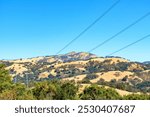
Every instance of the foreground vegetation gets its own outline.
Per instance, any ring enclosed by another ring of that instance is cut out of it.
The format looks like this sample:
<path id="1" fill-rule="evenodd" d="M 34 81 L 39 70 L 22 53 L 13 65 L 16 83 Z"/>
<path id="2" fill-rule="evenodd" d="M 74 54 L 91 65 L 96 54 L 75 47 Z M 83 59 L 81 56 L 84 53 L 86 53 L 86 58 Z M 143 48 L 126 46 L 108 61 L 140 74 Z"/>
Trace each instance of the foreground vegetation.
<path id="1" fill-rule="evenodd" d="M 109 88 L 101 87 L 95 84 L 85 88 L 80 94 L 79 92 L 79 88 L 81 86 L 74 83 L 76 82 L 72 81 L 52 80 L 46 81 L 37 82 L 33 83 L 28 87 L 24 84 L 19 83 L 15 84 L 11 81 L 11 77 L 9 75 L 8 71 L 6 70 L 4 65 L 0 65 L 0 99 L 3 100 L 81 100 L 79 99 L 84 100 L 150 100 L 150 95 L 142 94 L 134 94 L 123 96 L 119 95 L 114 89 Z"/>

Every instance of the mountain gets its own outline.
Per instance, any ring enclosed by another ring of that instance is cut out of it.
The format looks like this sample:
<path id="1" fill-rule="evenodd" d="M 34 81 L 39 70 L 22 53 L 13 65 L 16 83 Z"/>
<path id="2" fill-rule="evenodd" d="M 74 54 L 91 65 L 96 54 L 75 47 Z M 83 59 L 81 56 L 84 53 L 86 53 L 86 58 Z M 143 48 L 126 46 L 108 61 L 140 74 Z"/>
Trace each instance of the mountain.
<path id="1" fill-rule="evenodd" d="M 93 54 L 89 53 L 81 52 L 78 53 L 74 52 L 70 52 L 70 53 L 63 55 L 53 56 L 56 57 L 54 58 L 63 62 L 75 61 L 82 60 L 87 60 L 92 58 L 96 58 L 97 56 Z"/>
<path id="2" fill-rule="evenodd" d="M 139 63 L 130 61 L 124 58 L 118 57 L 112 57 L 114 56 L 103 58 L 105 57 L 99 57 L 93 54 L 85 52 L 72 52 L 62 55 L 44 56 L 24 59 L 8 60 L 3 60 L 0 62 L 6 64 L 6 68 L 10 73 L 14 82 L 27 83 L 27 78 L 29 82 L 37 81 L 38 83 L 39 81 L 55 79 L 55 78 L 63 80 L 74 80 L 76 83 L 81 84 L 96 84 L 103 85 L 115 88 L 132 92 L 143 91 L 150 92 L 150 69 L 149 62 Z"/>
<path id="3" fill-rule="evenodd" d="M 144 64 L 148 64 L 146 65 L 150 64 L 150 61 L 146 61 L 144 62 L 142 63 Z"/>

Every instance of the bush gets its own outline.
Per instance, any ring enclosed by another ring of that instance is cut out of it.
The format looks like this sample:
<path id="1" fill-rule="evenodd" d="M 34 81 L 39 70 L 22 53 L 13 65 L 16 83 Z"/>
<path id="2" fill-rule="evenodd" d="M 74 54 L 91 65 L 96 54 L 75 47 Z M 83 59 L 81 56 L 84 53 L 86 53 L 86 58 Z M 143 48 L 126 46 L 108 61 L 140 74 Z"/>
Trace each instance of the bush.
<path id="1" fill-rule="evenodd" d="M 77 94 L 78 88 L 72 80 L 72 82 L 70 81 L 66 81 L 62 82 L 64 81 L 54 80 L 50 80 L 52 81 L 46 81 L 40 82 L 35 84 L 35 87 L 31 90 L 33 90 L 33 94 L 35 98 L 35 99 L 40 100 L 72 100 L 77 98 Z"/>
<path id="2" fill-rule="evenodd" d="M 33 95 L 35 98 L 35 99 L 40 100 L 50 100 L 55 99 L 56 95 L 57 95 L 57 91 L 58 91 L 57 87 L 59 87 L 59 86 L 49 81 L 45 81 L 37 83 L 36 83 L 34 88 L 32 89 Z"/>
<path id="3" fill-rule="evenodd" d="M 85 78 L 83 80 L 78 82 L 78 83 L 87 84 L 91 84 L 90 80 Z"/>
<path id="4" fill-rule="evenodd" d="M 85 78 L 90 80 L 94 79 L 98 77 L 98 75 L 94 73 L 90 74 L 87 74 Z"/>
<path id="5" fill-rule="evenodd" d="M 150 95 L 142 94 L 129 94 L 131 95 L 124 96 L 123 99 L 126 100 L 150 100 Z"/>
<path id="6" fill-rule="evenodd" d="M 30 100 L 34 99 L 32 94 L 33 93 L 29 91 L 31 90 L 27 90 L 25 86 L 26 85 L 20 84 L 13 84 L 15 85 L 11 85 L 11 89 L 6 89 L 2 91 L 4 92 L 0 93 L 0 99 L 3 100 Z"/>
<path id="7" fill-rule="evenodd" d="M 0 83 L 9 82 L 10 83 L 11 82 L 11 78 L 8 71 L 6 70 L 5 69 L 5 65 L 4 64 L 0 64 Z"/>
<path id="8" fill-rule="evenodd" d="M 62 82 L 61 85 L 60 90 L 57 94 L 57 95 L 56 99 L 59 100 L 73 100 L 78 98 L 77 95 L 78 90 L 78 86 L 76 86 L 74 81 L 64 81 L 66 82 Z"/>
<path id="9" fill-rule="evenodd" d="M 1 64 L 0 65 L 0 93 L 1 93 L 5 90 L 13 88 L 12 87 L 12 85 L 11 78 L 8 71 L 6 70 L 5 69 L 5 65 Z"/>
<path id="10" fill-rule="evenodd" d="M 85 100 L 110 100 L 121 99 L 121 96 L 113 89 L 109 88 L 107 89 L 103 87 L 101 87 L 97 85 L 91 85 L 91 86 L 84 89 L 83 93 L 80 94 L 80 99 Z"/>

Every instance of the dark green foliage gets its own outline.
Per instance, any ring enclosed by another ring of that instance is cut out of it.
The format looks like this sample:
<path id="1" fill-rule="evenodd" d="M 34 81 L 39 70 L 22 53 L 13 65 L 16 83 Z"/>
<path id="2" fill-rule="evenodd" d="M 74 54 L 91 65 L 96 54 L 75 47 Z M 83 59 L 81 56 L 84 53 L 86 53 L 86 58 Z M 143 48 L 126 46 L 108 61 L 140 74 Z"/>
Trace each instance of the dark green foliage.
<path id="1" fill-rule="evenodd" d="M 77 66 L 73 65 L 63 65 L 65 66 L 60 66 L 60 67 L 55 69 L 55 73 L 57 74 L 56 77 L 59 78 L 74 77 L 72 76 L 80 75 L 84 72 L 79 69 L 75 67 Z"/>
<path id="2" fill-rule="evenodd" d="M 5 65 L 1 64 L 0 65 L 0 99 L 11 100 L 20 100 L 29 99 L 33 99 L 32 94 L 29 92 L 28 91 L 25 86 L 26 85 L 20 84 L 13 84 L 11 80 L 11 78 L 8 71 L 6 70 L 5 69 Z"/>
<path id="3" fill-rule="evenodd" d="M 140 83 L 136 85 L 137 87 L 137 88 L 150 87 L 150 81 L 146 81 L 141 83 Z"/>
<path id="4" fill-rule="evenodd" d="M 142 94 L 129 94 L 131 95 L 124 96 L 123 99 L 126 100 L 150 100 L 150 95 Z"/>
<path id="5" fill-rule="evenodd" d="M 102 62 L 95 61 L 91 61 L 86 64 L 85 68 L 88 73 L 104 72 L 113 71 L 126 71 L 137 72 L 135 73 L 141 72 L 142 69 L 147 69 L 146 66 L 143 65 L 138 63 L 130 62 L 119 62 L 118 60 L 118 63 L 111 63 L 111 60 L 106 60 Z M 132 67 L 132 65 L 136 65 L 135 64 L 141 67 L 133 68 Z M 127 69 L 130 67 L 133 69 L 129 70 Z"/>
<path id="6" fill-rule="evenodd" d="M 78 87 L 74 85 L 76 84 L 73 82 L 66 81 L 64 82 L 57 80 L 52 80 L 50 81 L 46 81 L 40 82 L 35 84 L 35 86 L 32 90 L 33 94 L 35 98 L 35 99 L 40 100 L 70 100 L 78 98 L 77 97 L 77 95 Z"/>
<path id="7" fill-rule="evenodd" d="M 4 92 L 3 91 L 12 89 L 12 84 L 8 82 L 2 82 L 4 83 L 0 83 L 0 93 Z"/>
<path id="8" fill-rule="evenodd" d="M 91 84 L 90 80 L 86 78 L 85 78 L 81 81 L 77 83 L 87 84 Z"/>
<path id="9" fill-rule="evenodd" d="M 136 85 L 136 88 L 143 92 L 146 92 L 144 93 L 150 92 L 150 81 L 145 81 L 143 82 L 142 82 Z"/>
<path id="10" fill-rule="evenodd" d="M 48 80 L 43 81 L 35 83 L 33 79 L 32 81 L 32 85 L 29 84 L 29 88 L 28 86 L 27 88 L 25 84 L 18 83 L 16 84 L 12 83 L 11 78 L 7 70 L 5 70 L 5 65 L 0 64 L 0 99 L 3 100 L 73 100 L 77 99 L 86 100 L 113 100 L 117 99 L 134 100 L 150 100 L 150 95 L 147 95 L 146 93 L 150 91 L 150 82 L 148 81 L 142 82 L 137 79 L 130 80 L 126 77 L 119 81 L 114 80 L 116 79 L 109 81 L 111 82 L 107 82 L 103 79 L 98 80 L 98 84 L 105 85 L 112 87 L 129 91 L 133 92 L 140 91 L 145 92 L 145 94 L 139 94 L 141 95 L 135 94 L 133 94 L 121 97 L 114 89 L 109 88 L 101 87 L 97 85 L 92 85 L 84 89 L 84 91 L 80 94 L 78 94 L 79 90 L 77 85 L 74 81 L 70 81 L 54 80 L 54 76 L 50 75 Z M 95 73 L 90 73 L 86 77 L 81 83 L 86 83 L 90 84 L 90 80 L 98 77 Z M 70 71 L 66 69 L 66 74 L 71 75 L 77 74 L 78 70 L 73 66 L 69 67 L 73 70 L 71 71 Z M 103 70 L 102 66 L 100 66 L 102 64 L 93 63 L 91 64 L 97 65 L 95 64 L 99 65 L 93 68 L 95 68 L 99 70 Z M 111 70 L 112 68 L 113 67 L 108 68 L 107 66 L 107 70 Z M 34 74 L 30 74 L 30 76 L 34 78 Z M 105 65 L 103 67 L 110 61 L 105 61 Z M 60 77 L 62 77 L 62 72 L 60 72 Z M 89 66 L 88 70 L 92 72 L 93 70 L 91 71 Z M 34 69 L 38 72 L 41 72 L 37 70 L 39 69 Z"/>
<path id="11" fill-rule="evenodd" d="M 59 90 L 56 88 L 60 88 L 57 86 L 60 84 L 55 84 L 55 82 L 45 81 L 37 83 L 36 83 L 34 88 L 32 89 L 33 95 L 35 98 L 35 99 L 40 100 L 51 100 L 55 98 L 57 94 L 57 90 Z"/>
<path id="12" fill-rule="evenodd" d="M 77 99 L 78 86 L 75 85 L 75 82 L 71 81 L 64 81 L 66 82 L 62 82 L 60 89 L 60 90 L 57 94 L 56 99 L 61 100 L 72 100 Z"/>
<path id="13" fill-rule="evenodd" d="M 5 65 L 1 64 L 0 65 L 0 93 L 1 93 L 4 91 L 2 90 L 11 89 L 11 85 L 12 81 L 11 83 L 11 78 L 7 70 L 5 70 Z"/>
<path id="14" fill-rule="evenodd" d="M 116 64 L 116 69 L 122 71 L 126 71 L 129 65 L 129 63 L 124 62 L 120 62 Z"/>
<path id="15" fill-rule="evenodd" d="M 123 79 L 125 78 L 122 79 L 124 80 L 118 81 L 115 79 L 113 79 L 109 82 L 103 80 L 99 80 L 97 83 L 97 84 L 111 87 L 119 89 L 124 90 L 131 92 L 137 92 L 141 90 L 139 90 L 134 86 L 129 84 L 131 83 L 127 82 L 126 81 L 125 79 L 127 78 Z"/>
<path id="16" fill-rule="evenodd" d="M 142 82 L 141 81 L 139 78 L 133 78 L 135 79 L 130 79 L 129 82 L 134 86 Z"/>
<path id="17" fill-rule="evenodd" d="M 5 69 L 5 65 L 4 64 L 0 64 L 0 83 L 9 82 L 11 82 L 11 78 L 8 71 L 6 70 Z"/>
<path id="18" fill-rule="evenodd" d="M 144 80 L 149 81 L 150 81 L 150 71 L 146 71 L 148 72 L 138 72 L 134 74 L 136 75 Z"/>
<path id="19" fill-rule="evenodd" d="M 102 85 L 106 86 L 107 85 L 107 81 L 106 83 L 105 81 L 102 77 L 97 83 L 98 85 Z"/>
<path id="20" fill-rule="evenodd" d="M 48 78 L 51 79 L 55 78 L 51 73 L 49 76 L 48 74 Z"/>
<path id="21" fill-rule="evenodd" d="M 11 89 L 2 90 L 4 91 L 1 93 L 0 94 L 0 99 L 3 100 L 33 100 L 34 99 L 31 91 L 27 90 L 25 86 L 21 84 L 17 84 L 13 85 Z"/>
<path id="22" fill-rule="evenodd" d="M 146 69 L 150 69 L 150 63 L 144 65 L 148 68 Z"/>
<path id="23" fill-rule="evenodd" d="M 110 89 L 110 88 L 107 89 L 103 87 L 99 87 L 98 85 L 93 85 L 84 89 L 83 93 L 80 94 L 80 98 L 83 100 L 111 100 L 120 99 L 121 97 L 114 89 Z"/>
<path id="24" fill-rule="evenodd" d="M 86 67 L 86 71 L 90 72 L 88 73 L 93 73 L 98 72 L 98 68 L 100 63 L 97 61 L 89 61 L 86 65 L 85 69 Z"/>
<path id="25" fill-rule="evenodd" d="M 87 74 L 85 78 L 85 79 L 89 79 L 90 80 L 94 79 L 98 77 L 98 75 L 94 73 L 90 73 L 92 74 Z"/>
<path id="26" fill-rule="evenodd" d="M 10 66 L 14 64 L 13 62 L 5 61 L 0 61 L 0 64 L 4 64 L 6 66 Z"/>

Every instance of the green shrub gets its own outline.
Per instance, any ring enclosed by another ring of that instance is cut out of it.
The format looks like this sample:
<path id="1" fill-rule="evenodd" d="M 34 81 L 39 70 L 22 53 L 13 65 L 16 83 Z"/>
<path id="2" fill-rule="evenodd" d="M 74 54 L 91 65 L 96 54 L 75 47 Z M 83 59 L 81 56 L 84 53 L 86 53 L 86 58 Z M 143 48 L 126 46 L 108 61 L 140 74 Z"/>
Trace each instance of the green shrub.
<path id="1" fill-rule="evenodd" d="M 85 100 L 110 100 L 121 99 L 121 96 L 113 89 L 109 88 L 107 89 L 103 87 L 101 87 L 97 85 L 91 85 L 91 86 L 84 89 L 83 93 L 80 94 L 80 99 Z"/>

